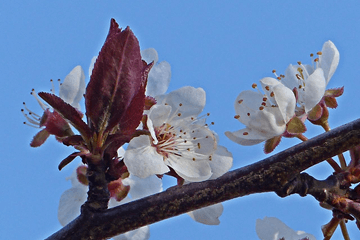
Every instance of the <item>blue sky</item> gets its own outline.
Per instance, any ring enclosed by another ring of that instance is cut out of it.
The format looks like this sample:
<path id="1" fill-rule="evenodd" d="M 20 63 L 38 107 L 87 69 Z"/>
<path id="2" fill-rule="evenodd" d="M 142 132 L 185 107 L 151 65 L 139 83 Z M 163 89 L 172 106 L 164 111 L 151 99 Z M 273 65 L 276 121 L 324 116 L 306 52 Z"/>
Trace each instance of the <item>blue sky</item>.
<path id="1" fill-rule="evenodd" d="M 51 87 L 49 79 L 63 79 L 75 65 L 81 65 L 87 73 L 91 58 L 97 55 L 106 37 L 111 17 L 115 18 L 122 27 L 130 26 L 138 38 L 142 49 L 152 47 L 158 50 L 160 60 L 167 60 L 172 65 L 172 78 L 169 91 L 188 85 L 204 88 L 207 94 L 207 105 L 205 111 L 211 113 L 209 120 L 215 122 L 213 129 L 220 135 L 220 144 L 225 146 L 234 154 L 234 169 L 250 164 L 267 156 L 262 152 L 263 144 L 250 147 L 239 146 L 227 139 L 223 133 L 228 130 L 233 131 L 244 127 L 234 119 L 233 101 L 240 92 L 249 88 L 263 77 L 271 76 L 273 68 L 282 74 L 290 63 L 294 64 L 299 60 L 306 64 L 310 62 L 309 54 L 319 51 L 325 41 L 332 40 L 340 51 L 340 64 L 328 86 L 329 88 L 345 86 L 344 96 L 340 97 L 338 109 L 331 111 L 330 125 L 334 128 L 359 117 L 359 106 L 356 99 L 360 88 L 358 65 L 360 49 L 359 19 L 360 5 L 356 1 L 236 1 L 50 1 L 10 1 L 0 7 L 0 28 L 2 32 L 0 43 L 1 95 L 2 120 L 1 146 L 3 157 L 0 171 L 2 192 L 1 201 L 0 235 L 5 239 L 43 239 L 61 227 L 57 220 L 57 209 L 60 196 L 71 184 L 64 179 L 71 174 L 77 163 L 71 164 L 60 172 L 56 169 L 58 163 L 74 150 L 57 143 L 53 137 L 40 148 L 30 148 L 29 143 L 37 130 L 23 125 L 24 119 L 20 111 L 23 101 L 27 102 L 31 109 L 41 111 L 29 93 L 33 87 L 38 91 L 48 91 Z M 225 209 L 219 226 L 203 226 L 185 215 L 154 224 L 151 228 L 151 239 L 169 238 L 174 239 L 257 239 L 255 228 L 255 219 L 273 216 L 279 218 L 295 230 L 303 230 L 321 238 L 320 226 L 328 222 L 332 213 L 319 207 L 317 202 L 310 196 L 303 198 L 296 196 L 281 199 L 272 192 L 235 199 L 224 203 Z M 307 171 L 321 179 L 331 174 L 331 169 L 325 162 Z M 295 139 L 284 139 L 275 153 L 299 142 Z M 360 238 L 360 233 L 351 221 L 348 225 L 352 239 Z M 320 128 L 310 126 L 306 136 L 311 137 L 322 132 Z M 338 230 L 334 239 L 341 239 Z"/>

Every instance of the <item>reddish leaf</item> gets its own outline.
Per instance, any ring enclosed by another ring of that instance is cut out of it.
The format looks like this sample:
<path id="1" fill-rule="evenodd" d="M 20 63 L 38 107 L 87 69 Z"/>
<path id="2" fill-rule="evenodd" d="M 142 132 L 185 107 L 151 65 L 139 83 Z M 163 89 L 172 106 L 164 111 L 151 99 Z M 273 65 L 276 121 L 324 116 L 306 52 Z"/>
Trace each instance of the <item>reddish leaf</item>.
<path id="1" fill-rule="evenodd" d="M 86 124 L 81 118 L 81 116 L 76 109 L 67 103 L 63 101 L 60 97 L 57 97 L 56 95 L 49 93 L 41 92 L 37 94 L 49 104 L 67 120 L 78 130 L 83 137 L 88 138 L 89 138 L 90 134 L 90 130 L 88 126 Z"/>
<path id="2" fill-rule="evenodd" d="M 110 162 L 109 167 L 107 171 L 108 176 L 112 176 L 108 178 L 111 180 L 115 180 L 120 178 L 124 179 L 128 177 L 129 175 L 129 173 L 126 166 L 125 165 L 123 160 L 119 160 L 119 157 L 116 155 Z"/>
<path id="3" fill-rule="evenodd" d="M 150 71 L 153 64 L 147 65 L 144 61 L 145 65 L 145 70 L 142 77 L 143 78 L 142 83 L 139 90 L 132 100 L 124 115 L 119 124 L 119 128 L 122 134 L 130 135 L 133 134 L 137 127 L 138 127 L 143 116 L 143 112 L 145 104 L 145 93 L 147 81 L 147 77 L 149 72 Z"/>
<path id="4" fill-rule="evenodd" d="M 118 28 L 118 24 L 112 18 L 109 33 L 96 61 L 91 77 L 90 81 L 87 87 L 85 98 L 86 112 L 91 128 L 98 132 L 109 131 L 120 122 L 132 100 L 139 90 L 142 80 L 142 73 L 145 69 L 141 59 L 139 43 L 132 31 L 128 27 L 123 31 Z"/>
<path id="5" fill-rule="evenodd" d="M 80 152 L 75 152 L 71 154 L 63 160 L 61 162 L 58 167 L 59 171 L 60 170 L 75 159 L 78 155 L 79 156 L 84 154 Z"/>
<path id="6" fill-rule="evenodd" d="M 80 136 L 82 135 L 74 135 L 64 138 L 58 140 L 61 141 L 64 145 L 69 146 L 77 146 L 85 143 L 84 142 L 84 141 L 82 137 Z"/>

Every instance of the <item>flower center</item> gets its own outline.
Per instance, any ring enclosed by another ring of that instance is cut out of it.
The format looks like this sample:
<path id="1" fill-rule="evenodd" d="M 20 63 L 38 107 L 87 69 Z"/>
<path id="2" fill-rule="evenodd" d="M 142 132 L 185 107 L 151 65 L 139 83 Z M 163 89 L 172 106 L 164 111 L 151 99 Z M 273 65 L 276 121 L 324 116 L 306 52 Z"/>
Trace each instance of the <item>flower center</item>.
<path id="1" fill-rule="evenodd" d="M 211 156 L 216 148 L 215 138 L 210 130 L 208 129 L 206 124 L 195 117 L 185 119 L 165 122 L 160 126 L 154 127 L 154 130 L 157 141 L 152 141 L 152 146 L 155 147 L 157 152 L 165 158 L 173 157 L 178 158 L 185 158 L 193 160 L 211 160 Z M 175 114 L 181 117 L 181 113 L 177 111 Z M 205 124 L 199 124 L 200 122 Z"/>
<path id="2" fill-rule="evenodd" d="M 24 101 L 23 104 L 24 108 L 20 110 L 26 119 L 28 121 L 26 122 L 22 122 L 26 125 L 36 128 L 40 128 L 40 124 L 42 117 L 29 109 L 26 105 Z M 41 101 L 38 96 L 35 90 L 36 89 L 32 89 L 31 93 L 30 93 L 36 100 L 44 112 L 47 109 L 51 108 L 51 107 Z M 50 81 L 52 86 L 51 90 L 50 90 L 52 94 L 55 94 L 55 90 L 54 81 L 51 79 Z M 60 88 L 61 82 L 60 84 L 60 79 L 58 79 L 58 84 Z"/>

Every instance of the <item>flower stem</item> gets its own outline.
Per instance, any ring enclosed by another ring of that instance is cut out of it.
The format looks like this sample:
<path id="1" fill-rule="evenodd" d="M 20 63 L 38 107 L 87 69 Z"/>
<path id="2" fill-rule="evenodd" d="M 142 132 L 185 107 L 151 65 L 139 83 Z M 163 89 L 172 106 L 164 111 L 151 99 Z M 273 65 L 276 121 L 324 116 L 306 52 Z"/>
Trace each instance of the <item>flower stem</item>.
<path id="1" fill-rule="evenodd" d="M 342 153 L 337 155 L 339 159 L 341 167 L 343 170 L 347 167 L 345 158 L 344 157 Z"/>
<path id="2" fill-rule="evenodd" d="M 298 134 L 295 136 L 299 139 L 303 141 L 307 141 L 308 139 L 308 138 L 304 136 L 304 135 L 300 133 L 301 134 Z"/>
<path id="3" fill-rule="evenodd" d="M 325 123 L 324 121 L 321 125 L 326 132 L 330 131 L 331 129 L 327 121 Z"/>
<path id="4" fill-rule="evenodd" d="M 331 165 L 331 167 L 336 171 L 334 172 L 338 173 L 342 172 L 342 168 L 331 158 L 329 158 L 325 160 Z"/>
<path id="5" fill-rule="evenodd" d="M 350 239 L 346 226 L 345 221 L 344 219 L 340 221 L 340 225 L 341 229 L 344 239 L 345 240 L 350 240 Z"/>

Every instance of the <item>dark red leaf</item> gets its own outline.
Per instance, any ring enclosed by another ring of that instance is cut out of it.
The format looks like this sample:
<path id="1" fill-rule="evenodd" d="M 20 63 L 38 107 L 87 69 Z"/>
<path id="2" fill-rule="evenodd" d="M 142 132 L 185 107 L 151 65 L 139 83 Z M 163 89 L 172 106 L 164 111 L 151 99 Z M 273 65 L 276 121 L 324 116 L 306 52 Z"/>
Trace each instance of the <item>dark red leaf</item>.
<path id="1" fill-rule="evenodd" d="M 76 146 L 84 144 L 84 142 L 83 138 L 79 135 L 72 135 L 72 136 L 60 139 L 59 139 L 64 145 L 69 146 Z"/>
<path id="2" fill-rule="evenodd" d="M 147 81 L 148 72 L 149 72 L 153 64 L 147 65 L 144 61 L 145 65 L 145 70 L 143 73 L 143 77 L 142 75 L 143 80 L 139 90 L 132 100 L 124 115 L 119 124 L 119 128 L 121 133 L 128 135 L 129 135 L 133 134 L 137 127 L 138 127 L 143 116 L 143 112 L 145 104 L 145 93 Z"/>
<path id="3" fill-rule="evenodd" d="M 37 94 L 43 99 L 50 105 L 67 120 L 78 130 L 83 137 L 88 138 L 90 137 L 90 130 L 89 128 L 84 121 L 83 121 L 81 116 L 77 110 L 69 104 L 65 102 L 59 97 L 55 95 L 50 93 L 41 92 Z"/>
<path id="4" fill-rule="evenodd" d="M 123 31 L 118 28 L 118 24 L 112 18 L 109 33 L 96 61 L 91 77 L 90 81 L 87 87 L 85 97 L 86 113 L 91 128 L 98 132 L 110 131 L 114 126 L 118 125 L 134 97 L 139 91 L 142 80 L 142 73 L 145 69 L 141 59 L 139 43 L 132 31 L 128 27 Z"/>
<path id="5" fill-rule="evenodd" d="M 75 159 L 78 155 L 79 156 L 84 154 L 80 152 L 75 152 L 71 154 L 63 160 L 61 162 L 58 167 L 59 171 L 60 170 Z"/>

